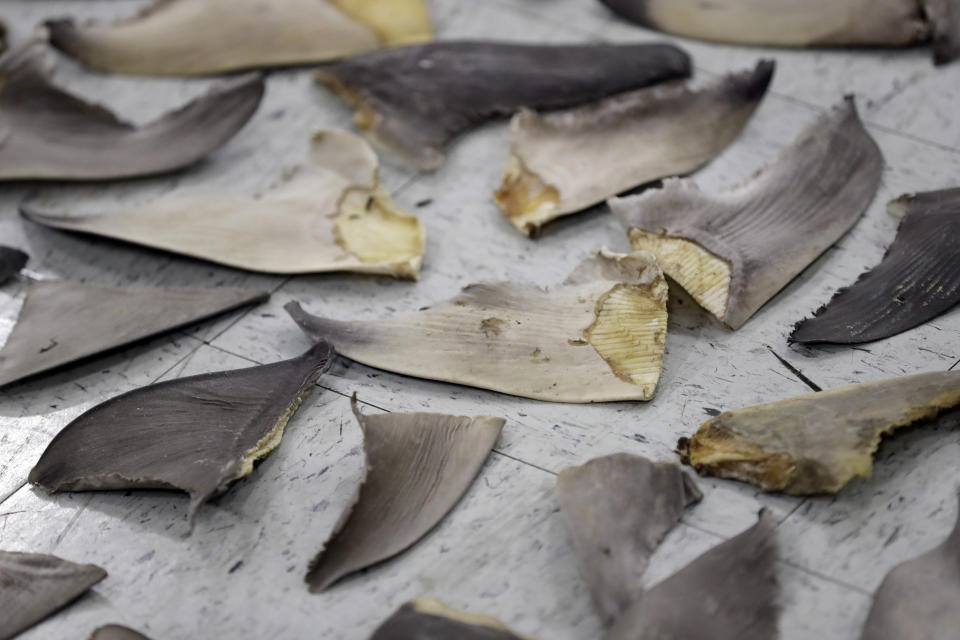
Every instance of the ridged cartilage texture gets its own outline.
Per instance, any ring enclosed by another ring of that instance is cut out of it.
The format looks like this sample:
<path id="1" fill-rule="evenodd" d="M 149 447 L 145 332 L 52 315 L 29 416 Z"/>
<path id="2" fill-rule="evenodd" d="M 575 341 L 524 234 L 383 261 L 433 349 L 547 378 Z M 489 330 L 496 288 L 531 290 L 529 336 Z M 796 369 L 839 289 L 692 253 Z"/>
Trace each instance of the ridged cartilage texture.
<path id="1" fill-rule="evenodd" d="M 731 277 L 730 265 L 691 241 L 631 230 L 630 236 L 633 249 L 649 251 L 657 256 L 665 272 L 691 294 L 699 304 L 718 318 L 723 318 L 728 302 Z"/>
<path id="2" fill-rule="evenodd" d="M 748 184 L 716 197 L 701 193 L 688 181 L 667 182 L 662 191 L 637 196 L 614 206 L 627 207 L 637 201 L 637 211 L 624 213 L 625 225 L 642 231 L 689 239 L 711 253 L 731 262 L 731 287 L 724 322 L 736 329 L 854 225 L 871 201 L 879 184 L 883 160 L 878 148 L 859 120 L 851 98 L 807 129 L 792 146 Z"/>
<path id="3" fill-rule="evenodd" d="M 627 382 L 651 387 L 651 394 L 660 374 L 661 362 L 667 329 L 667 312 L 665 307 L 650 296 L 649 292 L 627 285 L 618 285 L 599 301 L 596 321 L 583 333 L 587 340 L 610 365 L 616 375 Z"/>

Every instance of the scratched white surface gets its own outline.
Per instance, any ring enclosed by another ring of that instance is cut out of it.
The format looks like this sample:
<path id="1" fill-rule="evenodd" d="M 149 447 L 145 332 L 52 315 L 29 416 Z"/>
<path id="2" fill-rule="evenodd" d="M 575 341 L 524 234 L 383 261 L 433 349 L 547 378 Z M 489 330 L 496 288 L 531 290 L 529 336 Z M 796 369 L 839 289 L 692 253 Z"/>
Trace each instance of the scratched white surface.
<path id="1" fill-rule="evenodd" d="M 623 450 L 670 461 L 677 438 L 695 431 L 710 409 L 725 410 L 805 393 L 809 389 L 774 358 L 774 350 L 822 387 L 949 368 L 960 360 L 960 310 L 906 334 L 859 348 L 788 348 L 789 328 L 879 259 L 897 227 L 884 211 L 886 201 L 900 193 L 960 184 L 960 124 L 955 117 L 960 65 L 936 69 L 926 48 L 895 51 L 782 51 L 732 47 L 679 40 L 694 57 L 700 76 L 751 67 L 762 56 L 778 60 L 773 90 L 739 140 L 695 178 L 705 190 L 721 190 L 746 179 L 824 109 L 852 91 L 888 162 L 880 194 L 857 227 L 735 334 L 725 330 L 681 294 L 673 296 L 666 359 L 658 397 L 653 402 L 576 406 L 534 402 L 483 391 L 398 376 L 341 360 L 290 423 L 281 447 L 247 478 L 201 510 L 193 536 L 184 537 L 187 499 L 180 494 L 125 492 L 48 496 L 24 484 L 28 472 L 56 430 L 97 402 L 155 380 L 270 362 L 297 355 L 309 345 L 280 307 L 293 298 L 315 313 L 357 320 L 408 311 L 452 295 L 470 281 L 512 279 L 555 283 L 595 246 L 627 249 L 625 236 L 604 208 L 559 221 L 534 242 L 517 234 L 489 201 L 505 159 L 507 135 L 504 121 L 483 126 L 451 147 L 448 164 L 434 174 L 419 174 L 386 157 L 382 176 L 401 204 L 421 216 L 429 232 L 424 272 L 420 283 L 346 275 L 282 278 L 250 274 L 127 245 L 47 230 L 20 219 L 15 206 L 39 184 L 0 184 L 0 241 L 31 252 L 30 268 L 45 275 L 131 285 L 247 286 L 275 291 L 270 302 L 0 391 L 0 548 L 46 552 L 106 567 L 110 576 L 76 604 L 22 636 L 29 639 L 78 638 L 104 622 L 126 623 L 160 640 L 199 637 L 362 638 L 404 601 L 418 596 L 439 596 L 454 606 L 499 617 L 518 631 L 544 639 L 577 640 L 600 636 L 553 492 L 554 472 L 599 455 Z M 857 638 L 874 590 L 890 567 L 940 543 L 954 521 L 960 432 L 943 424 L 901 434 L 882 445 L 871 481 L 855 481 L 836 497 L 802 500 L 758 493 L 738 483 L 700 478 L 705 500 L 691 510 L 657 553 L 646 579 L 652 585 L 715 544 L 752 524 L 761 506 L 773 510 L 781 524 L 782 638 Z M 345 397 L 355 391 L 370 411 L 426 410 L 507 417 L 502 438 L 474 486 L 440 526 L 407 553 L 313 596 L 301 579 L 356 487 L 362 462 L 360 437 Z M 255 191 L 301 160 L 313 129 L 349 126 L 351 112 L 311 82 L 308 70 L 273 72 L 261 111 L 237 137 L 199 166 L 175 176 L 61 191 L 81 204 L 143 198 L 179 185 L 215 182 Z M 557 42 L 606 40 L 620 42 L 669 39 L 612 18 L 595 0 L 433 0 L 438 36 Z M 212 81 L 101 76 L 60 58 L 57 81 L 142 123 L 200 93 Z M 0 0 L 0 12 L 16 45 L 47 16 L 119 17 L 146 4 L 139 0 Z M 0 289 L 0 341 L 13 324 L 23 292 L 13 282 Z"/>

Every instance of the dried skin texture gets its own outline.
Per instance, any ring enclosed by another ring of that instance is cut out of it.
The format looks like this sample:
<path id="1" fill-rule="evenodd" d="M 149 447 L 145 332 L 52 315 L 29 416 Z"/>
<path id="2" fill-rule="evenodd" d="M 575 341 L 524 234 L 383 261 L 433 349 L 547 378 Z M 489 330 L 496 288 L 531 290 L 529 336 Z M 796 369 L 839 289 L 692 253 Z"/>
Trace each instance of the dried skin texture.
<path id="1" fill-rule="evenodd" d="M 6 640 L 14 637 L 22 631 L 43 620 L 77 598 L 106 577 L 107 573 L 100 567 L 89 564 L 76 564 L 51 555 L 0 551 L 0 612 L 0 640 Z"/>
<path id="2" fill-rule="evenodd" d="M 143 127 L 136 127 L 121 121 L 104 107 L 84 102 L 51 84 L 50 73 L 43 60 L 45 46 L 34 43 L 7 55 L 0 65 L 0 180 L 42 179 L 47 180 L 105 180 L 141 176 L 171 171 L 197 162 L 234 136 L 257 110 L 264 91 L 264 78 L 254 75 L 243 76 L 223 82 L 203 96 Z"/>
<path id="3" fill-rule="evenodd" d="M 677 0 L 600 0 L 621 16 L 649 28 L 691 38 L 741 44 L 800 47 L 819 46 L 905 46 L 934 40 L 935 57 L 938 62 L 945 62 L 956 54 L 955 45 L 958 29 L 956 13 L 960 4 L 957 0 L 829 0 L 818 3 L 807 0 Z"/>
<path id="4" fill-rule="evenodd" d="M 19 272 L 26 264 L 29 259 L 27 254 L 15 248 L 0 245 L 0 286 Z"/>
<path id="5" fill-rule="evenodd" d="M 511 148 L 502 184 L 494 196 L 498 207 L 518 229 L 529 235 L 551 220 L 594 206 L 619 193 L 664 177 L 686 174 L 710 161 L 738 136 L 764 97 L 774 70 L 773 62 L 761 62 L 755 70 L 730 75 L 697 91 L 680 84 L 670 84 L 615 96 L 597 103 L 565 112 L 543 115 L 523 109 L 511 121 Z"/>
<path id="6" fill-rule="evenodd" d="M 654 463 L 642 457 L 625 454 L 616 454 L 592 460 L 580 467 L 568 468 L 560 473 L 557 482 L 557 497 L 571 530 L 582 576 L 589 587 L 596 607 L 606 624 L 611 624 L 644 593 L 642 578 L 651 556 L 667 533 L 678 523 L 686 508 L 703 498 L 692 479 L 675 464 Z"/>
<path id="7" fill-rule="evenodd" d="M 453 507 L 470 486 L 493 447 L 505 422 L 503 418 L 483 417 L 474 418 L 424 413 L 365 415 L 360 413 L 354 396 L 353 410 L 363 432 L 366 463 L 366 474 L 355 500 L 343 515 L 323 550 L 313 560 L 306 578 L 312 592 L 321 592 L 346 575 L 394 556 L 411 546 L 430 531 Z"/>
<path id="8" fill-rule="evenodd" d="M 94 234 L 162 249 L 243 269 L 282 274 L 339 271 L 385 274 L 414 279 L 419 275 L 424 245 L 424 231 L 417 218 L 397 208 L 379 180 L 377 156 L 361 137 L 342 131 L 324 131 L 314 135 L 309 162 L 264 193 L 249 197 L 210 188 L 179 189 L 145 204 L 107 213 L 88 215 L 71 215 L 44 209 L 42 202 L 23 202 L 21 212 L 34 222 L 56 228 Z"/>
<path id="9" fill-rule="evenodd" d="M 94 631 L 89 640 L 150 640 L 148 637 L 125 626 L 111 624 L 100 627 Z"/>
<path id="10" fill-rule="evenodd" d="M 286 424 L 319 377 L 331 364 L 332 350 L 327 343 L 319 343 L 301 357 L 273 364 L 183 378 L 150 385 L 115 397 L 78 416 L 55 437 L 29 475 L 29 481 L 51 492 L 132 489 L 179 489 L 190 494 L 189 516 L 192 521 L 198 506 L 232 482 L 251 473 L 254 463 L 268 455 L 279 444 Z"/>
<path id="11" fill-rule="evenodd" d="M 621 616 L 607 634 L 604 640 L 650 640 L 703 638 L 707 629 L 711 640 L 772 640 L 777 638 L 779 607 L 777 603 L 779 588 L 776 576 L 777 555 L 776 522 L 765 509 L 760 514 L 759 522 L 748 530 L 708 551 L 672 576 L 645 592 L 635 604 Z"/>
<path id="12" fill-rule="evenodd" d="M 226 288 L 210 289 L 127 289 L 63 281 L 32 281 L 28 282 L 26 297 L 17 322 L 0 352 L 0 386 L 112 349 L 220 314 L 247 304 L 265 301 L 270 296 L 265 292 Z"/>
<path id="13" fill-rule="evenodd" d="M 292 65 L 323 61 L 376 49 L 383 46 L 431 39 L 430 20 L 425 0 L 159 0 L 134 18 L 111 24 L 88 23 L 77 26 L 70 19 L 47 22 L 52 45 L 98 70 L 117 73 L 167 75 L 209 74 L 241 69 Z"/>
<path id="14" fill-rule="evenodd" d="M 954 307 L 960 300 L 960 188 L 904 196 L 890 204 L 892 209 L 905 209 L 906 216 L 901 223 L 894 241 L 878 266 L 860 276 L 855 284 L 840 291 L 811 318 L 798 323 L 790 338 L 791 342 L 858 344 L 890 337 L 930 321 Z"/>
<path id="15" fill-rule="evenodd" d="M 456 297 L 411 314 L 365 322 L 340 321 L 311 316 L 294 301 L 285 308 L 310 337 L 330 341 L 339 353 L 361 363 L 403 374 L 472 386 L 535 399 L 562 402 L 592 402 L 650 399 L 654 394 L 660 371 L 667 330 L 667 286 L 654 257 L 641 251 L 625 256 L 602 251 L 585 260 L 563 284 L 545 289 L 530 284 L 498 283 L 469 285 Z"/>
<path id="16" fill-rule="evenodd" d="M 960 405 L 960 371 L 924 374 L 844 387 L 782 401 L 724 413 L 705 422 L 691 439 L 681 439 L 678 447 L 684 460 L 702 474 L 730 478 L 750 483 L 766 491 L 778 491 L 793 495 L 836 493 L 855 476 L 870 477 L 872 458 L 882 438 L 898 429 L 934 419 Z"/>
<path id="17" fill-rule="evenodd" d="M 902 563 L 890 571 L 877 591 L 860 640 L 943 640 L 955 637 L 960 626 L 960 609 L 956 606 L 960 599 L 960 519 L 948 538 L 938 547 L 912 560 Z"/>
<path id="18" fill-rule="evenodd" d="M 670 45 L 579 45 L 557 46 L 463 41 L 392 48 L 325 65 L 318 74 L 318 79 L 356 109 L 356 124 L 376 142 L 404 156 L 423 169 L 435 169 L 444 162 L 444 147 L 453 137 L 493 117 L 509 115 L 521 107 L 555 109 L 586 103 L 613 94 L 647 86 L 669 79 L 690 76 L 691 64 L 686 53 Z"/>
<path id="19" fill-rule="evenodd" d="M 883 156 L 859 119 L 851 97 L 809 127 L 777 160 L 744 185 L 716 197 L 701 192 L 692 180 L 667 180 L 663 188 L 632 197 L 612 199 L 609 204 L 627 229 L 634 249 L 656 254 L 665 272 L 727 326 L 736 329 L 743 325 L 750 317 L 850 229 L 857 222 L 876 194 L 883 168 Z"/>
<path id="20" fill-rule="evenodd" d="M 462 612 L 450 608 L 438 600 L 428 599 L 419 599 L 405 604 L 375 630 L 369 640 L 452 640 L 523 640 L 523 637 L 514 634 L 500 621 L 490 617 Z"/>

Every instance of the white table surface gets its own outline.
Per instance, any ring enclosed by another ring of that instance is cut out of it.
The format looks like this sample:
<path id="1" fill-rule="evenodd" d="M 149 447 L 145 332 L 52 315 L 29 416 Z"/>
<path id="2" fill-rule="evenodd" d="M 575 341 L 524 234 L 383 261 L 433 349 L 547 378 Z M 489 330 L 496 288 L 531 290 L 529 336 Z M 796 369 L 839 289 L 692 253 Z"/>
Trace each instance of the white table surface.
<path id="1" fill-rule="evenodd" d="M 884 204 L 903 192 L 956 186 L 960 179 L 960 63 L 935 69 L 926 50 L 813 51 L 740 48 L 677 39 L 694 56 L 699 78 L 753 66 L 761 56 L 777 59 L 774 87 L 738 141 L 694 178 L 706 190 L 721 190 L 747 179 L 823 110 L 852 92 L 887 161 L 880 193 L 858 226 L 734 334 L 722 327 L 681 293 L 672 297 L 667 353 L 657 398 L 653 402 L 581 406 L 544 403 L 390 374 L 341 359 L 291 421 L 281 446 L 248 477 L 200 510 L 193 535 L 185 538 L 187 497 L 177 493 L 111 492 L 49 496 L 25 484 L 29 470 L 58 429 L 95 403 L 156 380 L 277 361 L 302 353 L 310 344 L 281 308 L 286 301 L 299 299 L 311 313 L 362 320 L 407 311 L 449 297 L 467 283 L 520 278 L 546 285 L 560 280 L 594 247 L 627 250 L 626 236 L 605 207 L 555 223 L 536 241 L 518 234 L 491 203 L 507 151 L 507 123 L 496 121 L 464 136 L 450 148 L 448 164 L 434 174 L 419 173 L 385 157 L 382 176 L 400 204 L 420 215 L 429 240 L 419 283 L 341 274 L 285 278 L 251 274 L 129 245 L 45 229 L 20 218 L 16 205 L 38 184 L 0 185 L 0 242 L 25 248 L 37 273 L 92 282 L 137 285 L 245 286 L 273 290 L 272 301 L 0 391 L 0 549 L 45 552 L 105 567 L 110 576 L 79 602 L 21 636 L 25 639 L 84 638 L 98 624 L 124 622 L 157 640 L 206 637 L 362 639 L 403 602 L 419 596 L 440 597 L 452 606 L 499 617 L 517 631 L 550 640 L 596 639 L 602 631 L 578 572 L 568 533 L 553 492 L 556 471 L 619 450 L 672 461 L 677 438 L 694 432 L 710 409 L 732 409 L 806 393 L 809 388 L 773 357 L 776 351 L 822 388 L 952 367 L 960 360 L 960 310 L 905 334 L 858 348 L 789 348 L 785 340 L 792 326 L 879 260 L 897 229 Z M 779 522 L 782 638 L 857 639 L 874 590 L 891 567 L 942 542 L 954 523 L 960 458 L 960 433 L 945 427 L 922 427 L 899 434 L 880 447 L 872 480 L 856 480 L 835 497 L 802 499 L 760 494 L 745 484 L 699 478 L 705 496 L 660 547 L 646 578 L 652 585 L 715 544 L 753 524 L 760 507 L 772 508 Z M 308 565 L 354 492 L 362 467 L 361 438 L 347 399 L 354 391 L 371 411 L 426 411 L 504 416 L 508 421 L 497 448 L 463 501 L 412 550 L 311 596 L 302 580 Z M 199 166 L 171 177 L 62 190 L 79 208 L 116 207 L 180 185 L 220 184 L 246 192 L 266 186 L 304 156 L 312 130 L 350 126 L 352 113 L 300 70 L 272 73 L 261 109 L 241 133 Z M 438 37 L 498 38 L 536 42 L 659 41 L 671 39 L 615 19 L 595 0 L 431 0 Z M 141 123 L 201 93 L 212 81 L 96 75 L 59 56 L 56 81 Z M 0 12 L 16 45 L 48 16 L 120 18 L 147 4 L 139 0 L 0 0 Z M 0 287 L 0 341 L 13 325 L 22 299 L 22 284 Z"/>

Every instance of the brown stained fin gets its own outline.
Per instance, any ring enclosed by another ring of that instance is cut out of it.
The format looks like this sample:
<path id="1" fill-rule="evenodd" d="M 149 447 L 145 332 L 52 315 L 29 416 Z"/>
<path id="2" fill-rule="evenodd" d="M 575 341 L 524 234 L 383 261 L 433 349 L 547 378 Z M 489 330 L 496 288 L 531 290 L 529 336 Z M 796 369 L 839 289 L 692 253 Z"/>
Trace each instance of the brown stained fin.
<path id="1" fill-rule="evenodd" d="M 576 106 L 618 93 L 690 75 L 691 63 L 688 54 L 671 45 L 534 45 L 481 41 L 459 41 L 391 48 L 323 65 L 317 79 L 355 108 L 357 125 L 377 143 L 402 155 L 422 169 L 435 169 L 443 163 L 445 146 L 452 138 L 491 118 L 510 115 L 521 107 L 555 109 Z"/>
<path id="2" fill-rule="evenodd" d="M 21 632 L 42 621 L 79 597 L 107 576 L 106 570 L 91 564 L 77 564 L 51 555 L 0 551 L 0 640 L 7 640 L 16 636 Z"/>
<path id="3" fill-rule="evenodd" d="M 956 607 L 960 599 L 960 515 L 953 530 L 942 544 L 930 551 L 895 567 L 886 576 L 875 595 L 873 604 L 862 632 L 861 640 L 945 640 L 955 637 L 960 626 L 960 608 Z"/>
<path id="4" fill-rule="evenodd" d="M 848 98 L 809 127 L 779 158 L 745 185 L 716 196 L 702 193 L 692 180 L 668 180 L 661 189 L 651 190 L 637 196 L 611 199 L 610 205 L 626 228 L 634 249 L 652 251 L 658 258 L 666 274 L 688 291 L 699 303 L 730 328 L 737 329 L 856 224 L 871 203 L 879 186 L 884 163 L 881 152 L 862 124 L 852 98 Z"/>
<path id="5" fill-rule="evenodd" d="M 499 620 L 486 616 L 457 611 L 434 599 L 417 599 L 402 606 L 376 629 L 369 640 L 454 640 L 526 640 L 512 632 Z"/>
<path id="6" fill-rule="evenodd" d="M 643 457 L 626 454 L 615 454 L 592 460 L 581 466 L 565 469 L 558 476 L 556 493 L 572 534 L 582 576 L 590 589 L 595 606 L 606 624 L 611 624 L 644 593 L 642 577 L 654 552 L 668 532 L 678 523 L 687 507 L 700 501 L 702 496 L 695 483 L 678 465 L 670 463 L 654 463 Z"/>
<path id="7" fill-rule="evenodd" d="M 698 639 L 708 637 L 712 640 L 775 640 L 778 636 L 779 607 L 778 600 L 776 522 L 767 510 L 762 510 L 757 524 L 735 537 L 714 547 L 673 575 L 648 590 L 621 616 L 605 636 L 603 640 L 629 640 Z"/>
<path id="8" fill-rule="evenodd" d="M 947 312 L 960 302 L 960 188 L 903 196 L 890 204 L 892 209 L 904 209 L 906 214 L 900 225 L 896 237 L 878 266 L 860 276 L 854 284 L 837 292 L 828 303 L 815 312 L 814 317 L 799 322 L 790 336 L 790 342 L 857 344 L 883 339 L 919 326 Z"/>
<path id="9" fill-rule="evenodd" d="M 15 275 L 20 272 L 29 260 L 29 255 L 15 248 L 0 245 L 0 286 Z"/>
<path id="10" fill-rule="evenodd" d="M 677 82 L 613 96 L 587 106 L 543 115 L 527 109 L 515 115 L 511 123 L 511 145 L 502 184 L 494 195 L 495 203 L 514 226 L 528 235 L 536 234 L 541 226 L 557 218 L 581 211 L 620 193 L 666 177 L 688 174 L 712 160 L 740 134 L 761 102 L 771 82 L 775 67 L 773 61 L 761 61 L 754 69 L 722 77 L 697 90 Z"/>
<path id="11" fill-rule="evenodd" d="M 104 107 L 81 100 L 54 85 L 44 59 L 47 51 L 42 43 L 32 42 L 6 55 L 0 62 L 0 180 L 110 180 L 169 172 L 196 163 L 232 138 L 256 112 L 265 89 L 264 78 L 256 74 L 245 75 L 221 82 L 201 97 L 147 125 L 136 127 L 121 121 Z"/>
<path id="12" fill-rule="evenodd" d="M 0 351 L 0 387 L 25 378 L 107 351 L 215 316 L 245 305 L 262 302 L 269 298 L 268 292 L 226 288 L 208 289 L 170 288 L 138 289 L 121 288 L 66 281 L 44 281 L 28 280 L 27 293 L 16 324 Z"/>
<path id="13" fill-rule="evenodd" d="M 416 312 L 364 322 L 334 320 L 310 315 L 295 302 L 286 304 L 287 311 L 310 338 L 329 340 L 340 354 L 364 364 L 407 375 L 472 386 L 540 400 L 577 403 L 652 399 L 660 373 L 667 332 L 667 285 L 653 256 L 642 251 L 623 256 L 602 250 L 585 259 L 566 282 L 548 288 L 510 282 L 472 284 L 457 296 Z"/>
<path id="14" fill-rule="evenodd" d="M 330 345 L 320 342 L 300 357 L 272 364 L 182 378 L 149 385 L 115 397 L 85 412 L 65 427 L 51 442 L 29 475 L 29 482 L 51 492 L 135 489 L 179 489 L 190 494 L 189 518 L 192 524 L 198 506 L 231 483 L 251 473 L 254 464 L 278 447 L 286 424 L 322 373 L 329 369 L 333 354 Z"/>
<path id="15" fill-rule="evenodd" d="M 497 440 L 505 419 L 483 416 L 474 418 L 428 413 L 384 414 L 361 414 L 354 395 L 353 410 L 363 432 L 366 472 L 355 501 L 348 507 L 322 550 L 311 563 L 306 579 L 312 592 L 321 592 L 345 576 L 398 554 L 414 544 L 442 520 L 472 484 Z"/>
<path id="16" fill-rule="evenodd" d="M 960 2 L 956 0 L 795 0 L 760 1 L 754 0 L 712 0 L 708 3 L 698 0 L 599 0 L 621 17 L 648 28 L 686 37 L 718 42 L 749 45 L 789 47 L 900 47 L 932 42 L 936 63 L 944 63 L 957 55 L 957 35 L 960 31 Z"/>
<path id="17" fill-rule="evenodd" d="M 71 20 L 54 20 L 47 22 L 51 43 L 60 50 L 92 67 L 105 72 L 156 75 L 192 75 L 320 62 L 396 44 L 429 40 L 432 34 L 426 0 L 289 0 L 266 2 L 259 0 L 157 0 L 138 15 L 112 24 L 91 22 L 77 25 Z"/>
<path id="18" fill-rule="evenodd" d="M 33 222 L 55 228 L 105 236 L 252 271 L 283 274 L 346 271 L 391 275 L 401 278 L 417 279 L 425 245 L 424 230 L 418 219 L 397 207 L 379 179 L 377 156 L 362 137 L 343 131 L 318 131 L 312 138 L 309 160 L 265 192 L 247 196 L 228 189 L 182 188 L 144 204 L 91 215 L 64 213 L 62 207 L 35 199 L 20 204 L 20 212 Z M 67 206 L 76 206 L 74 198 L 66 198 Z"/>
<path id="19" fill-rule="evenodd" d="M 960 371 L 922 374 L 848 386 L 739 410 L 725 412 L 705 422 L 691 438 L 682 438 L 677 447 L 685 461 L 701 474 L 735 479 L 752 484 L 763 490 L 783 492 L 792 495 L 832 494 L 839 492 L 853 477 L 870 477 L 873 456 L 882 438 L 898 429 L 930 421 L 956 410 L 960 403 Z"/>

